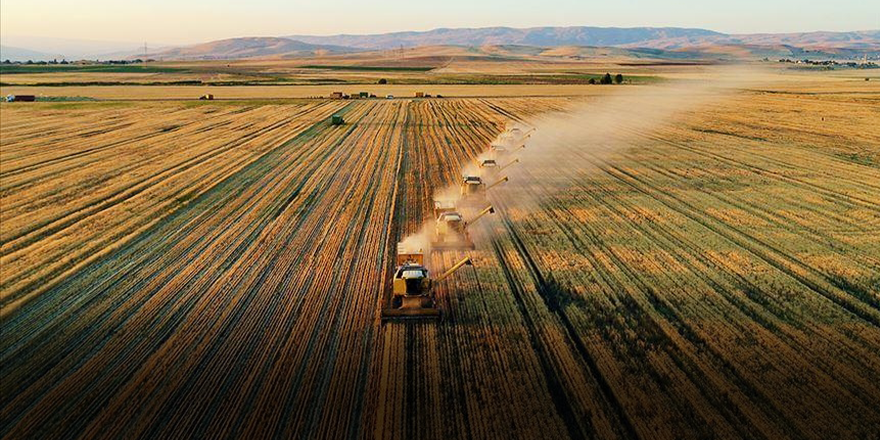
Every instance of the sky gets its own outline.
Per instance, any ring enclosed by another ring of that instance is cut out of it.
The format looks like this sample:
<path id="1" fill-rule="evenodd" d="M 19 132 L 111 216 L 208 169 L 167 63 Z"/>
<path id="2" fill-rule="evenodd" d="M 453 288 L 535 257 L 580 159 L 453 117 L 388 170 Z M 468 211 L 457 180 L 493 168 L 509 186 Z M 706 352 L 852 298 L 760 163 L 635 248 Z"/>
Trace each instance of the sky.
<path id="1" fill-rule="evenodd" d="M 652 26 L 698 27 L 728 33 L 797 32 L 822 30 L 841 31 L 880 29 L 880 0 L 617 0 L 595 1 L 573 0 L 434 0 L 429 2 L 412 0 L 135 0 L 1 0 L 0 5 L 0 37 L 23 36 L 163 44 L 188 44 L 242 36 L 280 36 L 294 34 L 311 34 L 318 35 L 372 33 L 412 30 L 427 30 L 440 27 L 531 26 L 604 26 L 625 27 Z"/>

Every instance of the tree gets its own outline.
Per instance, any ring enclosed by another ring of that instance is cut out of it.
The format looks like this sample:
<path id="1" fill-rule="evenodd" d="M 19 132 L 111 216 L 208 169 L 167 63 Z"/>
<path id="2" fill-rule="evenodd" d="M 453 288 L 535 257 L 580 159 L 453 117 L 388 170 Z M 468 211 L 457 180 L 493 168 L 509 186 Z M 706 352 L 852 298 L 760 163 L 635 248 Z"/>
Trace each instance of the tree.
<path id="1" fill-rule="evenodd" d="M 614 78 L 614 82 L 617 84 L 621 84 L 623 81 L 623 75 L 621 74 L 617 74 Z"/>
<path id="2" fill-rule="evenodd" d="M 608 73 L 607 73 L 601 78 L 600 83 L 601 84 L 612 84 L 612 78 L 610 74 Z"/>
<path id="3" fill-rule="evenodd" d="M 382 78 L 378 80 L 378 84 L 387 84 L 387 80 L 384 78 Z"/>
<path id="4" fill-rule="evenodd" d="M 596 82 L 595 78 L 590 78 L 588 82 L 590 83 L 588 84 L 594 85 L 592 84 L 596 84 Z"/>

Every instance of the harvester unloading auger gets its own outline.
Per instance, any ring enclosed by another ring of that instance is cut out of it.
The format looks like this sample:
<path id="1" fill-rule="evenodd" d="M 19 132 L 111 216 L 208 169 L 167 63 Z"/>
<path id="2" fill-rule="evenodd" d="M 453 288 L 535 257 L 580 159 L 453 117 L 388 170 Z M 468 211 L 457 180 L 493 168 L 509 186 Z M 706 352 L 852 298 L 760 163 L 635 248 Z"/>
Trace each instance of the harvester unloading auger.
<path id="1" fill-rule="evenodd" d="M 432 290 L 434 285 L 450 276 L 463 266 L 472 264 L 470 257 L 464 258 L 438 277 L 431 279 L 428 269 L 424 265 L 424 254 L 421 249 L 414 251 L 404 248 L 402 244 L 398 244 L 397 263 L 393 278 L 390 305 L 382 311 L 382 320 L 415 319 L 436 319 L 441 316 L 441 312 L 436 306 Z"/>
<path id="2" fill-rule="evenodd" d="M 471 239 L 468 228 L 481 218 L 487 214 L 493 214 L 495 211 L 492 206 L 488 206 L 480 212 L 472 219 L 468 222 L 464 221 L 463 215 L 456 211 L 447 211 L 440 213 L 436 221 L 435 229 L 435 233 L 431 243 L 432 250 L 445 250 L 456 249 L 458 250 L 475 249 L 475 245 Z"/>
<path id="3" fill-rule="evenodd" d="M 504 165 L 497 169 L 497 172 L 500 172 L 512 165 L 521 161 L 519 160 L 521 159 L 517 158 L 513 160 Z"/>

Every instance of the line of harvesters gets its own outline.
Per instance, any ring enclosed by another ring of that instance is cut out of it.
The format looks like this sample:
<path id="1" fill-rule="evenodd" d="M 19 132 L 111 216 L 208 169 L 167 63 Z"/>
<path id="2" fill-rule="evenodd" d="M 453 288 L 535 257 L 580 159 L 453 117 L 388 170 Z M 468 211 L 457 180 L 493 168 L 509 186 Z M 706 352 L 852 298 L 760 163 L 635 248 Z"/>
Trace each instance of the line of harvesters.
<path id="1" fill-rule="evenodd" d="M 525 147 L 525 143 L 535 129 L 524 131 L 517 126 L 505 130 L 490 147 L 488 155 L 478 161 L 479 172 L 464 175 L 460 184 L 459 198 L 452 200 L 434 199 L 434 213 L 436 222 L 432 235 L 429 251 L 472 250 L 476 247 L 467 229 L 484 216 L 496 212 L 491 205 L 486 206 L 488 199 L 487 194 L 490 189 L 509 180 L 507 176 L 501 176 L 501 171 L 520 161 L 512 154 Z M 433 286 L 467 265 L 473 265 L 470 256 L 462 259 L 439 276 L 432 278 L 425 264 L 425 250 L 408 248 L 404 243 L 397 243 L 396 264 L 391 285 L 391 292 L 385 292 L 389 302 L 382 312 L 382 320 L 427 319 L 437 319 L 442 315 L 434 299 Z M 474 211 L 481 209 L 467 221 L 462 210 Z M 485 182 L 483 176 L 495 180 L 490 185 Z M 506 161 L 502 166 L 499 161 Z"/>

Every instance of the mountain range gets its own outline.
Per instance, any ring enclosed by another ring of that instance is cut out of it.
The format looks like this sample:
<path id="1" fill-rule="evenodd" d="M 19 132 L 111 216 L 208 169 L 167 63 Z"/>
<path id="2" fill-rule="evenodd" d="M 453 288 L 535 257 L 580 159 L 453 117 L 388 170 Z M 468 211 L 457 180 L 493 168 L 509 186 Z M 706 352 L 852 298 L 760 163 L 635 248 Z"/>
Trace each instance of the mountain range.
<path id="1" fill-rule="evenodd" d="M 225 39 L 197 45 L 168 49 L 148 56 L 154 58 L 184 60 L 191 59 L 235 59 L 269 57 L 293 58 L 307 56 L 341 54 L 360 51 L 359 49 L 328 44 L 313 44 L 282 37 L 246 37 L 242 38 Z"/>
<path id="2" fill-rule="evenodd" d="M 654 47 L 651 43 L 673 39 L 684 41 L 697 40 L 725 35 L 720 33 L 703 29 L 675 28 L 606 28 L 577 26 L 579 27 L 546 27 L 524 28 L 495 27 L 481 28 L 460 28 L 454 29 L 444 28 L 421 32 L 401 32 L 367 35 L 346 35 L 324 36 L 292 35 L 287 38 L 315 44 L 332 44 L 364 49 L 392 49 L 401 46 L 405 47 L 447 45 L 479 46 L 490 45 L 519 45 L 544 47 L 567 46 L 601 46 L 608 47 L 630 45 Z"/>
<path id="3" fill-rule="evenodd" d="M 656 28 L 650 27 L 616 28 L 575 26 L 519 28 L 502 27 L 441 29 L 361 35 L 334 35 L 330 36 L 292 35 L 281 37 L 250 37 L 226 39 L 188 46 L 168 47 L 150 52 L 147 57 L 166 60 L 182 60 L 309 57 L 379 50 L 432 46 L 486 47 L 491 46 L 525 46 L 546 48 L 569 47 L 607 47 L 623 49 L 654 50 L 657 55 L 680 53 L 718 58 L 729 57 L 800 56 L 809 52 L 819 57 L 861 57 L 864 53 L 873 58 L 880 55 L 880 30 L 841 32 L 816 32 L 771 34 L 727 34 L 704 29 L 667 27 Z M 4 45 L 3 52 L 22 56 L 49 57 L 51 53 L 67 53 L 72 49 L 52 50 L 44 46 L 30 53 L 19 41 L 15 49 Z M 111 53 L 115 58 L 143 57 L 142 49 Z"/>
<path id="4" fill-rule="evenodd" d="M 338 35 L 328 36 L 294 35 L 266 38 L 237 38 L 159 52 L 153 56 L 164 59 L 229 59 L 259 57 L 291 58 L 305 56 L 432 46 L 455 46 L 474 47 L 497 46 L 526 46 L 548 48 L 569 46 L 584 47 L 603 47 L 658 50 L 657 55 L 672 51 L 717 57 L 734 53 L 745 57 L 784 56 L 800 56 L 807 51 L 818 52 L 817 56 L 849 58 L 866 52 L 870 54 L 880 53 L 880 31 L 820 32 L 778 34 L 726 34 L 705 29 L 668 27 L 608 28 L 579 26 L 567 27 L 511 28 L 507 27 L 440 29 L 421 32 L 399 32 L 364 35 Z M 742 50 L 717 50 L 735 47 Z"/>
<path id="5" fill-rule="evenodd" d="M 844 32 L 817 32 L 774 34 L 726 34 L 704 29 L 667 27 L 661 28 L 638 27 L 634 28 L 607 28 L 578 26 L 574 27 L 550 27 L 518 28 L 498 27 L 482 28 L 438 29 L 422 32 L 401 32 L 366 35 L 346 35 L 324 36 L 291 35 L 286 38 L 314 44 L 328 44 L 365 49 L 392 49 L 400 46 L 459 45 L 471 46 L 494 45 L 521 45 L 545 47 L 569 46 L 618 47 L 632 47 L 666 49 L 681 49 L 713 45 L 790 45 L 803 48 L 830 48 L 870 49 L 877 50 L 880 46 L 880 30 Z"/>

